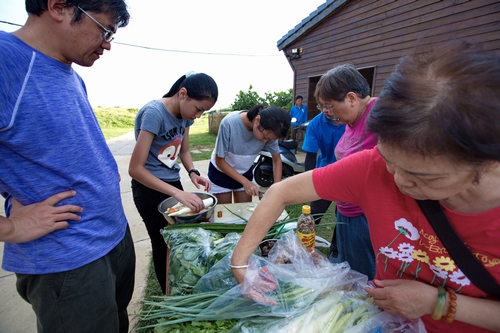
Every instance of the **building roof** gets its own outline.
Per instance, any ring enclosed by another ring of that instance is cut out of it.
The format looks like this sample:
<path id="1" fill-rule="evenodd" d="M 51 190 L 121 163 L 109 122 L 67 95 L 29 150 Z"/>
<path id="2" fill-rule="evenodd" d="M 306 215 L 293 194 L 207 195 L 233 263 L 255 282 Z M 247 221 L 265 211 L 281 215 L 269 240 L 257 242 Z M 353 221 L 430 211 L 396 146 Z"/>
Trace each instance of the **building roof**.
<path id="1" fill-rule="evenodd" d="M 349 0 L 326 0 L 326 2 L 320 6 L 285 35 L 277 42 L 277 46 L 279 51 L 281 51 L 300 37 L 315 26 L 331 13 L 348 1 Z"/>

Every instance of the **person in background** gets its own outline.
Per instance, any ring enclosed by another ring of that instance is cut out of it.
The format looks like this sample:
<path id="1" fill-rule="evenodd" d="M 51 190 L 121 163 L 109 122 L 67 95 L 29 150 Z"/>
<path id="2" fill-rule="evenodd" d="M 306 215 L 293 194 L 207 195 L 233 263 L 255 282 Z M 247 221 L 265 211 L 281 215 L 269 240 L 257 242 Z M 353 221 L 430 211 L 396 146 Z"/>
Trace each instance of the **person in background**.
<path id="1" fill-rule="evenodd" d="M 366 149 L 371 149 L 376 145 L 377 139 L 376 135 L 367 129 L 365 121 L 377 99 L 370 96 L 370 87 L 365 78 L 350 64 L 343 64 L 330 70 L 319 79 L 315 92 L 315 97 L 319 104 L 321 109 L 328 109 L 341 123 L 346 125 L 344 133 L 335 148 L 336 161 Z M 336 225 L 332 243 L 336 243 L 339 257 L 335 259 L 335 245 L 331 246 L 332 254 L 332 260 L 339 262 L 347 261 L 353 269 L 368 276 L 369 280 L 373 279 L 375 272 L 375 259 L 369 236 L 367 220 L 360 207 L 345 201 L 338 201 L 336 205 L 337 212 L 336 220 L 341 223 Z"/>
<path id="2" fill-rule="evenodd" d="M 318 106 L 317 107 L 321 113 L 317 115 L 309 122 L 302 148 L 306 152 L 305 165 L 305 170 L 307 171 L 324 166 L 336 162 L 334 150 L 345 131 L 345 125 L 340 123 L 329 108 Z M 319 224 L 323 216 L 330 206 L 331 201 L 320 199 L 310 203 L 311 209 L 311 213 L 315 219 L 315 223 Z M 331 252 L 333 257 L 338 258 L 338 251 L 336 243 L 336 235 L 334 231 L 331 244 Z"/>
<path id="3" fill-rule="evenodd" d="M 307 106 L 302 104 L 304 98 L 300 95 L 297 95 L 295 99 L 295 103 L 292 107 L 290 111 L 290 117 L 292 118 L 291 125 L 291 136 L 292 140 L 299 141 L 303 141 L 303 132 L 299 131 L 299 127 L 303 124 L 308 121 L 308 110 Z"/>
<path id="4" fill-rule="evenodd" d="M 259 196 L 259 190 L 253 182 L 253 162 L 263 148 L 267 149 L 272 154 L 274 184 L 282 180 L 282 162 L 277 140 L 285 138 L 290 127 L 290 114 L 282 108 L 271 106 L 256 105 L 247 111 L 232 112 L 223 118 L 220 124 L 215 146 L 210 161 L 208 175 L 212 184 L 211 193 L 217 197 L 219 204 L 232 203 L 234 197 L 234 203 L 252 202 L 252 196 Z"/>
<path id="5" fill-rule="evenodd" d="M 25 4 L 28 15 L 25 25 L 13 33 L 0 32 L 0 157 L 0 192 L 6 199 L 6 216 L 0 216 L 0 240 L 5 241 L 2 268 L 16 273 L 16 288 L 21 297 L 30 303 L 36 315 L 38 332 L 128 332 L 129 323 L 127 308 L 134 290 L 135 262 L 134 246 L 121 201 L 118 169 L 89 103 L 84 82 L 72 67 L 73 63 L 89 68 L 106 51 L 111 50 L 111 42 L 117 29 L 128 25 L 129 13 L 123 0 L 101 1 L 27 0 Z"/>
<path id="6" fill-rule="evenodd" d="M 297 175 L 271 187 L 253 213 L 232 255 L 231 265 L 247 265 L 252 253 L 286 206 L 323 198 L 334 201 L 348 201 L 360 206 L 368 219 L 373 247 L 377 254 L 375 288 L 364 288 L 372 296 L 376 305 L 388 313 L 410 318 L 421 318 L 428 333 L 455 332 L 500 332 L 500 300 L 488 294 L 471 282 L 452 258 L 421 210 L 416 200 L 436 200 L 461 240 L 478 259 L 496 284 L 500 284 L 500 248 L 497 243 L 500 238 L 500 107 L 500 56 L 463 41 L 452 41 L 425 51 L 418 48 L 413 54 L 403 57 L 385 82 L 384 87 L 367 120 L 368 129 L 378 136 L 378 144 L 374 149 L 364 150 L 327 166 Z M 266 301 L 266 296 L 256 289 L 271 290 L 273 285 L 256 278 L 253 290 L 247 296 L 259 301 Z M 242 283 L 249 268 L 232 270 L 238 282 Z"/>
<path id="7" fill-rule="evenodd" d="M 196 188 L 203 186 L 205 191 L 210 191 L 210 182 L 195 169 L 189 150 L 189 127 L 193 124 L 195 119 L 201 117 L 202 113 L 211 109 L 218 99 L 218 88 L 216 82 L 209 75 L 202 73 L 190 73 L 180 77 L 160 100 L 152 100 L 140 109 L 135 120 L 135 136 L 137 141 L 132 154 L 129 166 L 129 173 L 132 178 L 132 188 L 134 203 L 146 226 L 152 246 L 152 253 L 156 276 L 164 295 L 166 291 L 166 277 L 167 247 L 160 230 L 168 225 L 163 215 L 158 210 L 158 205 L 167 198 L 172 197 L 195 212 L 204 209 L 203 201 L 194 193 L 185 192 L 180 181 L 180 166 L 176 163 L 179 158 Z"/>

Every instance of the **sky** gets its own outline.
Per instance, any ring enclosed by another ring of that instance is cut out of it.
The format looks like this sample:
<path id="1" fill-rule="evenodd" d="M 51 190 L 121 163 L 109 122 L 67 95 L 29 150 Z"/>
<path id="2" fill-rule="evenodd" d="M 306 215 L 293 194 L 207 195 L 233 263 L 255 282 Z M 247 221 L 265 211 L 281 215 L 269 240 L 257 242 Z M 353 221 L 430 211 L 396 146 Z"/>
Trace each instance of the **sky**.
<path id="1" fill-rule="evenodd" d="M 85 81 L 91 106 L 139 108 L 151 100 L 161 98 L 179 77 L 191 71 L 205 73 L 213 77 L 219 87 L 219 98 L 213 109 L 229 107 L 234 101 L 239 91 L 248 91 L 249 87 L 263 97 L 265 92 L 285 91 L 293 87 L 293 72 L 283 52 L 277 50 L 277 42 L 326 0 L 254 0 L 250 1 L 232 0 L 126 0 L 131 16 L 128 26 L 118 29 L 110 51 L 106 53 L 90 67 L 73 66 Z M 0 0 L 0 20 L 23 25 L 26 20 L 27 14 L 22 0 Z M 0 22 L 0 30 L 11 32 L 20 28 Z M 123 44 L 142 46 L 134 47 Z"/>

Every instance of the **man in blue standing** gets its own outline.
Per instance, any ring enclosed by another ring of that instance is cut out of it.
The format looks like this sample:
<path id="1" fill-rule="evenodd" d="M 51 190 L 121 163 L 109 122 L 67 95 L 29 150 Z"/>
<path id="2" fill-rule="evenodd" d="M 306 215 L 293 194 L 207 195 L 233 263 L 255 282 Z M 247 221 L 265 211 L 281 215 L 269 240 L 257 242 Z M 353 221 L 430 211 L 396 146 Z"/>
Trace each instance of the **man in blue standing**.
<path id="1" fill-rule="evenodd" d="M 308 111 L 307 106 L 302 104 L 303 98 L 300 94 L 295 99 L 295 105 L 291 107 L 290 114 L 291 119 L 292 117 L 291 128 L 291 139 L 298 141 L 302 141 L 303 139 L 302 132 L 298 131 L 298 127 L 304 123 L 308 121 Z"/>
<path id="2" fill-rule="evenodd" d="M 325 166 L 332 163 L 336 162 L 334 151 L 337 144 L 344 133 L 345 127 L 334 115 L 331 109 L 325 106 L 316 106 L 322 112 L 317 115 L 309 122 L 302 148 L 306 152 L 305 167 L 306 171 Z M 316 224 L 319 224 L 324 214 L 328 209 L 332 202 L 327 200 L 320 199 L 316 201 L 311 202 L 311 214 L 313 214 Z M 338 256 L 338 253 L 335 242 L 331 243 L 331 254 L 334 258 Z"/>
<path id="3" fill-rule="evenodd" d="M 84 82 L 74 70 L 72 64 L 89 67 L 110 48 L 114 33 L 129 22 L 129 14 L 124 0 L 26 0 L 27 20 L 24 26 L 12 33 L 0 31 L 0 172 L 0 194 L 5 197 L 6 215 L 0 217 L 0 241 L 5 242 L 2 268 L 16 273 L 16 290 L 23 299 L 30 303 L 37 317 L 37 332 L 108 333 L 127 333 L 129 325 L 127 310 L 134 289 L 135 259 L 134 245 L 121 200 L 118 167 L 107 145 L 89 102 Z M 113 78 L 102 78 L 109 81 L 108 94 L 113 92 Z"/>

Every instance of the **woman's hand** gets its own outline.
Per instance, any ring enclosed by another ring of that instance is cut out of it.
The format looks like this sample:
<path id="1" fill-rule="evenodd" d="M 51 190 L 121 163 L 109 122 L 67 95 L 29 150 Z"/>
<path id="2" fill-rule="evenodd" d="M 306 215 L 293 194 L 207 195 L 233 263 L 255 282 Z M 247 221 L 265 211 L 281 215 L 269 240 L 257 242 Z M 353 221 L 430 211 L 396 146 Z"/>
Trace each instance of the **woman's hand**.
<path id="1" fill-rule="evenodd" d="M 373 280 L 377 288 L 365 288 L 365 291 L 373 297 L 376 305 L 388 313 L 400 315 L 404 317 L 414 319 L 433 312 L 438 298 L 438 292 L 437 288 L 418 281 L 399 279 L 393 280 Z"/>
<path id="2" fill-rule="evenodd" d="M 69 205 L 55 206 L 62 200 L 75 196 L 76 192 L 72 190 L 70 191 L 62 192 L 54 195 L 41 202 L 25 206 L 13 197 L 12 202 L 12 206 L 9 218 L 2 218 L 0 221 L 2 227 L 0 229 L 0 241 L 15 243 L 28 242 L 39 238 L 56 230 L 69 228 L 68 220 L 78 221 L 82 218 L 77 214 L 83 211 L 82 207 L 74 205 Z"/>
<path id="3" fill-rule="evenodd" d="M 240 286 L 242 294 L 245 297 L 251 299 L 256 302 L 265 304 L 276 305 L 277 302 L 265 296 L 266 293 L 273 291 L 276 289 L 277 284 L 272 274 L 269 273 L 267 267 L 263 267 L 258 269 L 251 265 L 247 268 L 233 268 L 232 272 Z"/>

